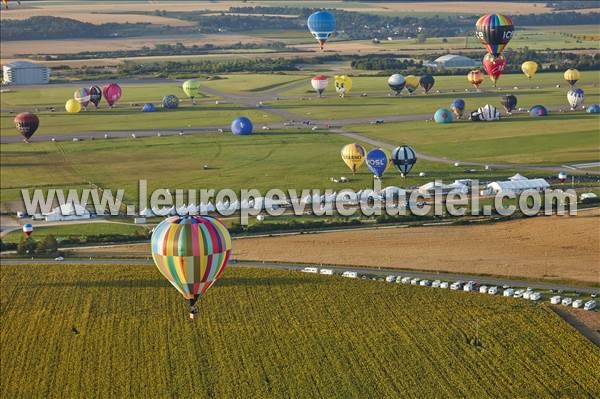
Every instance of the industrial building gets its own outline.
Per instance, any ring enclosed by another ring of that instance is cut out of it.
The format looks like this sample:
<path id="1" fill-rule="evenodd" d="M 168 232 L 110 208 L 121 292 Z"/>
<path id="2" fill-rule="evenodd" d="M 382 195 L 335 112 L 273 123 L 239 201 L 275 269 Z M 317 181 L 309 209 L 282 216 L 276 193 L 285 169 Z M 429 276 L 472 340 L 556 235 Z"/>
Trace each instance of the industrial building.
<path id="1" fill-rule="evenodd" d="M 26 61 L 17 61 L 3 66 L 3 83 L 13 85 L 25 85 L 44 84 L 48 84 L 50 79 L 50 68 L 45 66 Z"/>
<path id="2" fill-rule="evenodd" d="M 453 68 L 475 68 L 481 66 L 480 62 L 464 56 L 458 55 L 448 54 L 437 58 L 433 62 L 423 64 L 426 66 L 438 68 L 452 69 Z"/>

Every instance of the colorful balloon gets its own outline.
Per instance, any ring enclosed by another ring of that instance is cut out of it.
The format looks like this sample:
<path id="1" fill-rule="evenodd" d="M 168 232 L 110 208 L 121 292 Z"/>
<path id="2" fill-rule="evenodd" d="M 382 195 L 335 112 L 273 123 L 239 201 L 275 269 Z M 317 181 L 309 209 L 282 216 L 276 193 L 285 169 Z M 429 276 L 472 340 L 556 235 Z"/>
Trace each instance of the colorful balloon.
<path id="1" fill-rule="evenodd" d="M 527 61 L 522 64 L 521 69 L 524 74 L 530 79 L 534 76 L 537 71 L 538 67 L 538 64 L 534 61 Z"/>
<path id="2" fill-rule="evenodd" d="M 340 97 L 343 97 L 351 91 L 352 87 L 352 80 L 349 76 L 343 75 L 335 75 L 334 80 L 336 92 L 338 93 Z"/>
<path id="3" fill-rule="evenodd" d="M 214 218 L 206 216 L 175 216 L 163 220 L 153 231 L 151 241 L 151 249 L 154 262 L 160 272 L 182 295 L 190 304 L 190 318 L 194 318 L 197 312 L 196 303 L 224 272 L 229 258 L 232 245 L 230 234 L 222 222 Z"/>
<path id="4" fill-rule="evenodd" d="M 392 162 L 395 168 L 401 173 L 402 177 L 404 177 L 408 174 L 415 164 L 417 160 L 416 152 L 413 148 L 407 145 L 403 145 L 394 149 L 392 153 Z"/>
<path id="5" fill-rule="evenodd" d="M 253 125 L 250 119 L 246 117 L 242 116 L 237 118 L 232 122 L 231 126 L 231 130 L 233 134 L 238 135 L 248 135 L 252 134 L 253 130 Z"/>
<path id="6" fill-rule="evenodd" d="M 97 109 L 102 98 L 102 89 L 98 86 L 91 86 L 89 90 L 88 90 L 90 97 L 90 102 L 94 104 Z"/>
<path id="7" fill-rule="evenodd" d="M 459 119 L 463 115 L 465 107 L 465 101 L 462 99 L 455 99 L 451 104 L 451 108 L 455 116 L 456 115 Z"/>
<path id="8" fill-rule="evenodd" d="M 437 123 L 448 123 L 452 122 L 453 118 L 452 116 L 452 112 L 447 109 L 443 108 L 440 108 L 435 112 L 434 117 L 434 121 Z"/>
<path id="9" fill-rule="evenodd" d="M 511 94 L 507 95 L 503 95 L 501 98 L 501 103 L 505 110 L 509 113 L 516 108 L 517 102 L 517 97 Z"/>
<path id="10" fill-rule="evenodd" d="M 102 92 L 103 96 L 111 109 L 115 103 L 121 98 L 122 92 L 121 87 L 115 83 L 111 83 L 104 86 Z"/>
<path id="11" fill-rule="evenodd" d="M 574 110 L 578 107 L 583 104 L 584 98 L 584 92 L 582 89 L 578 88 L 572 88 L 568 91 L 567 96 L 567 98 L 572 110 Z"/>
<path id="12" fill-rule="evenodd" d="M 580 78 L 580 72 L 576 69 L 567 69 L 564 74 L 564 78 L 572 87 Z"/>
<path id="13" fill-rule="evenodd" d="M 341 151 L 341 155 L 342 159 L 347 166 L 351 169 L 353 174 L 355 174 L 363 163 L 364 163 L 366 151 L 364 146 L 354 143 L 347 145 L 343 147 Z"/>
<path id="14" fill-rule="evenodd" d="M 500 113 L 493 105 L 486 104 L 485 106 L 478 108 L 478 110 L 471 113 L 470 118 L 471 121 L 496 121 L 500 119 Z"/>
<path id="15" fill-rule="evenodd" d="M 395 92 L 395 95 L 399 95 L 404 88 L 406 83 L 406 81 L 404 77 L 400 74 L 394 74 L 389 77 L 387 82 L 389 87 Z"/>
<path id="16" fill-rule="evenodd" d="M 534 106 L 530 108 L 530 116 L 533 117 L 541 117 L 549 115 L 547 110 L 544 106 L 540 105 L 534 105 Z"/>
<path id="17" fill-rule="evenodd" d="M 435 80 L 433 76 L 428 74 L 426 74 L 419 79 L 419 84 L 424 90 L 427 95 L 428 91 L 432 88 L 435 82 Z"/>
<path id="18" fill-rule="evenodd" d="M 587 113 L 600 113 L 600 104 L 591 104 L 587 109 Z"/>
<path id="19" fill-rule="evenodd" d="M 172 95 L 166 95 L 162 100 L 162 107 L 166 109 L 174 109 L 178 108 L 179 102 L 179 100 L 177 96 L 170 94 Z"/>
<path id="20" fill-rule="evenodd" d="M 329 12 L 325 11 L 319 11 L 310 15 L 307 20 L 307 26 L 311 33 L 320 44 L 320 49 L 323 49 L 324 44 L 328 40 L 335 29 L 335 16 Z"/>
<path id="21" fill-rule="evenodd" d="M 146 103 L 142 108 L 142 112 L 155 112 L 155 108 L 154 104 L 150 103 Z"/>
<path id="22" fill-rule="evenodd" d="M 69 99 L 65 104 L 65 108 L 68 113 L 77 113 L 81 111 L 81 107 L 80 103 L 73 99 Z"/>
<path id="23" fill-rule="evenodd" d="M 565 182 L 567 178 L 567 174 L 566 173 L 561 171 L 561 172 L 558 173 L 558 178 L 560 182 Z"/>
<path id="24" fill-rule="evenodd" d="M 187 96 L 191 99 L 193 104 L 195 104 L 194 99 L 201 94 L 199 90 L 200 86 L 200 82 L 199 81 L 195 79 L 191 79 L 184 82 L 182 86 L 182 89 Z"/>
<path id="25" fill-rule="evenodd" d="M 89 92 L 87 88 L 84 87 L 79 89 L 74 92 L 74 99 L 81 104 L 82 107 L 86 108 L 90 101 L 90 96 Z"/>
<path id="26" fill-rule="evenodd" d="M 39 126 L 39 118 L 34 114 L 30 112 L 24 112 L 19 114 L 15 117 L 14 121 L 16 128 L 23 137 L 26 143 L 33 135 Z"/>
<path id="27" fill-rule="evenodd" d="M 366 162 L 367 166 L 373 173 L 376 178 L 381 178 L 385 172 L 389 162 L 386 154 L 382 149 L 376 148 L 368 152 L 366 156 Z"/>
<path id="28" fill-rule="evenodd" d="M 409 93 L 413 93 L 419 86 L 420 80 L 419 78 L 413 75 L 407 75 L 405 79 L 405 87 Z"/>
<path id="29" fill-rule="evenodd" d="M 33 231 L 33 225 L 29 223 L 28 223 L 24 225 L 23 225 L 22 229 L 24 234 L 26 237 L 30 237 Z"/>
<path id="30" fill-rule="evenodd" d="M 328 84 L 328 77 L 324 75 L 317 75 L 311 79 L 311 84 L 314 90 L 318 93 L 319 97 L 321 97 L 323 92 L 327 88 Z"/>
<path id="31" fill-rule="evenodd" d="M 488 52 L 484 57 L 482 62 L 484 68 L 495 86 L 497 81 L 503 72 L 506 65 L 506 58 L 502 55 L 494 56 Z"/>
<path id="32" fill-rule="evenodd" d="M 514 29 L 513 23 L 510 17 L 499 14 L 489 14 L 480 17 L 476 23 L 476 35 L 487 50 L 490 53 L 495 56 L 499 56 L 502 52 L 512 37 Z"/>
<path id="33" fill-rule="evenodd" d="M 477 88 L 480 86 L 484 79 L 484 75 L 482 71 L 478 69 L 474 70 L 473 70 L 468 73 L 467 78 L 469 82 L 470 83 Z"/>

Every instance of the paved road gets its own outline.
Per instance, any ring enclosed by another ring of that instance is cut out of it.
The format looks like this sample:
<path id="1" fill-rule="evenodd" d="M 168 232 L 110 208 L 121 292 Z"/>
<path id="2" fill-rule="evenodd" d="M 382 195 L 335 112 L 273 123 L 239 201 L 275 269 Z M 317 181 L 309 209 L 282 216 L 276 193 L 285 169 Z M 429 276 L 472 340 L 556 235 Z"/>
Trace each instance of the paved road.
<path id="1" fill-rule="evenodd" d="M 347 266 L 329 266 L 304 264 L 300 265 L 283 263 L 242 261 L 231 260 L 230 266 L 236 267 L 262 268 L 284 270 L 301 270 L 306 267 L 314 267 L 332 269 L 337 275 L 347 271 L 353 271 L 360 275 L 395 276 L 405 276 L 416 277 L 421 279 L 453 281 L 468 281 L 472 280 L 482 284 L 493 285 L 500 287 L 505 285 L 513 287 L 529 287 L 544 290 L 548 289 L 582 293 L 583 294 L 600 294 L 600 288 L 575 286 L 564 284 L 540 281 L 530 281 L 507 278 L 489 277 L 473 275 L 438 272 L 428 272 L 399 269 L 393 269 Z M 65 259 L 64 261 L 40 260 L 2 259 L 1 265 L 20 264 L 46 264 L 50 263 L 73 264 L 123 264 L 146 265 L 154 264 L 151 260 L 137 259 Z"/>

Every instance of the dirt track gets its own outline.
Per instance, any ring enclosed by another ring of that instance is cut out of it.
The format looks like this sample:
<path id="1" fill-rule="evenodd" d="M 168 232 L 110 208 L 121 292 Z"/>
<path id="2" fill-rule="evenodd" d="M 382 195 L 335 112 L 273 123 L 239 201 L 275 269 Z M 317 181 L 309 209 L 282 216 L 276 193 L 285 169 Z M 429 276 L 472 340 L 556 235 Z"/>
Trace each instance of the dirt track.
<path id="1" fill-rule="evenodd" d="M 600 209 L 580 213 L 577 217 L 546 217 L 487 225 L 406 228 L 375 230 L 358 230 L 343 232 L 235 240 L 234 257 L 238 259 L 371 266 L 498 275 L 516 277 L 578 280 L 600 284 Z"/>

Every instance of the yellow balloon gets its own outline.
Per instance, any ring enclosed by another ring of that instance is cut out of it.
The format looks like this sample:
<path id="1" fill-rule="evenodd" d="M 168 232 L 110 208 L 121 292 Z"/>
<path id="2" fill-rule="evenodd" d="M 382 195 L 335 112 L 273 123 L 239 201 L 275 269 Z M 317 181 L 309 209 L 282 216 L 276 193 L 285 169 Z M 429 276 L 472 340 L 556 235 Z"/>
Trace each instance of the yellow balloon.
<path id="1" fill-rule="evenodd" d="M 527 61 L 522 64 L 521 68 L 523 73 L 530 79 L 534 76 L 537 71 L 538 67 L 538 64 L 534 61 Z"/>
<path id="2" fill-rule="evenodd" d="M 352 87 L 352 80 L 349 76 L 343 75 L 337 75 L 334 77 L 335 81 L 335 88 L 336 92 L 341 96 L 339 97 L 343 97 L 351 91 Z"/>
<path id="3" fill-rule="evenodd" d="M 70 99 L 66 102 L 65 107 L 66 111 L 69 113 L 77 113 L 81 111 L 81 104 L 77 101 L 73 99 Z"/>
<path id="4" fill-rule="evenodd" d="M 352 170 L 353 174 L 359 169 L 364 162 L 365 158 L 366 151 L 364 147 L 356 143 L 352 143 L 347 145 L 342 148 L 341 152 L 341 156 L 345 164 Z"/>
<path id="5" fill-rule="evenodd" d="M 567 69 L 564 74 L 564 78 L 570 85 L 574 85 L 580 78 L 580 74 L 578 70 L 576 69 Z"/>
<path id="6" fill-rule="evenodd" d="M 405 79 L 405 88 L 410 92 L 408 93 L 413 93 L 419 86 L 419 81 L 420 81 L 419 77 L 412 75 L 408 75 Z"/>

